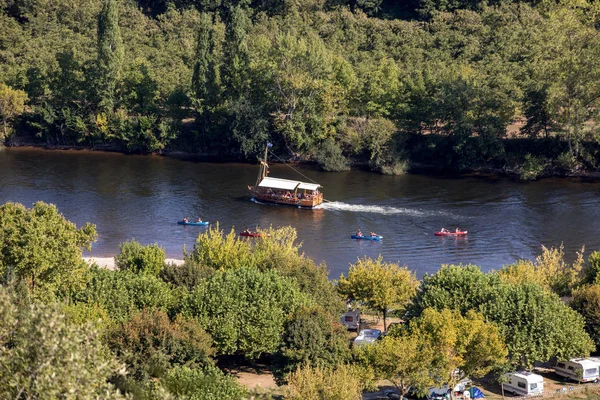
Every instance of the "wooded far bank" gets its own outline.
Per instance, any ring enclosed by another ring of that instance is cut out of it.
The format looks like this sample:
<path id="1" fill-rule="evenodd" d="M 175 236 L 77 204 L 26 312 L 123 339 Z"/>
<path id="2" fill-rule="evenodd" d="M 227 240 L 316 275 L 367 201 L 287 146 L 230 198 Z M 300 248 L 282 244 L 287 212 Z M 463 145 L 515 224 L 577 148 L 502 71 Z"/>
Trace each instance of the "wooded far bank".
<path id="1" fill-rule="evenodd" d="M 496 1 L 486 2 L 415 0 L 401 7 L 393 0 L 215 1 L 152 1 L 82 0 L 76 8 L 65 0 L 24 2 L 0 1 L 0 138 L 8 144 L 27 143 L 107 148 L 142 153 L 174 150 L 255 160 L 268 140 L 274 143 L 274 152 L 285 159 L 315 160 L 326 170 L 344 170 L 354 163 L 368 164 L 372 170 L 396 175 L 415 165 L 427 165 L 448 171 L 491 170 L 515 173 L 527 180 L 545 175 L 596 171 L 600 165 L 597 122 L 600 93 L 600 61 L 599 4 L 585 1 Z"/>

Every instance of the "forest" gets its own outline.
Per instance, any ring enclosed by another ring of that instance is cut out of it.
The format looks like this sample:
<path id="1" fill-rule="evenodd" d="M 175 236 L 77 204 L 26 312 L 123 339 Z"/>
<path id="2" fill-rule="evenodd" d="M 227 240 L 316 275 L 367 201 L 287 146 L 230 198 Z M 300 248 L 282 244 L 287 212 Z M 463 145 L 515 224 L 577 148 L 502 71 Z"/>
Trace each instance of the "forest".
<path id="1" fill-rule="evenodd" d="M 270 228 L 270 236 L 248 239 L 214 226 L 199 235 L 192 249 L 184 252 L 183 266 L 165 263 L 165 251 L 157 244 L 143 245 L 133 239 L 120 245 L 113 270 L 87 264 L 81 254 L 98 238 L 95 226 L 91 222 L 79 227 L 66 219 L 54 205 L 39 202 L 29 208 L 10 202 L 0 206 L 0 399 L 176 399 L 209 400 L 275 399 L 304 400 L 362 399 L 362 393 L 374 390 L 382 380 L 394 386 L 400 394 L 425 394 L 428 388 L 446 382 L 452 387 L 461 377 L 498 379 L 505 372 L 588 355 L 600 346 L 600 252 L 580 253 L 573 263 L 567 262 L 562 248 L 543 248 L 535 260 L 520 260 L 487 273 L 474 265 L 446 265 L 419 281 L 408 267 L 378 259 L 361 258 L 334 282 L 328 279 L 327 267 L 303 256 L 293 227 Z M 386 337 L 370 345 L 351 346 L 347 330 L 338 322 L 348 303 L 382 315 L 385 321 L 392 313 L 405 321 L 388 328 Z M 228 371 L 232 361 L 242 366 L 265 365 L 282 388 L 279 393 L 254 393 L 239 383 Z"/>
<path id="2" fill-rule="evenodd" d="M 452 0 L 217 0 L 101 0 L 0 0 L 0 141 L 10 145 L 25 144 L 82 147 L 140 153 L 184 152 L 221 158 L 255 161 L 268 140 L 274 144 L 274 152 L 285 159 L 317 162 L 323 170 L 340 171 L 356 164 L 385 174 L 400 174 L 419 165 L 453 171 L 489 170 L 514 174 L 524 179 L 597 170 L 600 164 L 597 121 L 600 90 L 599 3 L 585 0 L 486 1 Z"/>

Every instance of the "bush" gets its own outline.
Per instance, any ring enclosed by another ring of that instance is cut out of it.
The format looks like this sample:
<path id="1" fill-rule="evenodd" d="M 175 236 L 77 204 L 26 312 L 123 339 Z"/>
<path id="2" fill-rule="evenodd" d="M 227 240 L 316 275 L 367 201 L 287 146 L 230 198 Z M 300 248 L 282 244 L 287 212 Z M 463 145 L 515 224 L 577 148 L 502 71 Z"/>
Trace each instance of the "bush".
<path id="1" fill-rule="evenodd" d="M 362 397 L 362 385 L 357 372 L 353 367 L 346 365 L 341 365 L 336 368 L 326 368 L 306 366 L 298 369 L 289 375 L 289 382 L 285 392 L 284 398 L 290 400 L 303 400 L 307 399 L 316 400 L 345 399 L 343 400 L 360 400 Z"/>
<path id="2" fill-rule="evenodd" d="M 350 356 L 349 344 L 347 339 L 346 330 L 337 323 L 333 321 L 331 316 L 319 308 L 300 307 L 286 325 L 283 342 L 275 358 L 274 375 L 280 384 L 284 383 L 286 375 L 295 370 L 301 365 L 307 365 L 323 367 L 333 367 L 349 360 Z"/>
<path id="3" fill-rule="evenodd" d="M 195 367 L 212 364 L 211 356 L 215 353 L 212 347 L 212 338 L 200 326 L 197 321 L 180 317 L 172 323 L 165 312 L 157 310 L 145 310 L 133 314 L 129 320 L 121 323 L 111 331 L 107 338 L 109 346 L 118 357 L 127 365 L 131 375 L 138 380 L 144 380 L 149 378 L 164 377 L 173 366 L 184 365 Z"/>
<path id="4" fill-rule="evenodd" d="M 133 238 L 132 241 L 123 243 L 119 245 L 119 252 L 115 258 L 115 264 L 118 269 L 122 271 L 128 270 L 137 273 L 147 274 L 157 276 L 164 267 L 165 263 L 165 251 L 156 243 L 151 245 L 143 246 Z"/>
<path id="5" fill-rule="evenodd" d="M 346 171 L 350 170 L 349 163 L 342 153 L 342 151 L 333 138 L 328 138 L 323 142 L 316 155 L 316 160 L 320 167 L 325 171 L 334 171 L 332 172 Z"/>
<path id="6" fill-rule="evenodd" d="M 596 352 L 600 347 L 600 286 L 595 284 L 593 285 L 585 286 L 575 290 L 570 304 L 572 308 L 581 314 L 585 321 L 585 329 L 592 339 L 596 347 Z"/>
<path id="7" fill-rule="evenodd" d="M 170 393 L 175 395 L 178 398 L 184 398 L 188 400 L 236 400 L 246 398 L 247 391 L 233 378 L 226 375 L 217 368 L 213 366 L 207 366 L 201 369 L 193 369 L 186 367 L 176 367 L 171 370 L 165 380 L 164 385 Z"/>
<path id="8" fill-rule="evenodd" d="M 531 180 L 535 180 L 542 176 L 545 170 L 547 164 L 547 160 L 543 157 L 537 157 L 530 154 L 527 154 L 524 161 L 520 167 L 518 171 L 519 178 L 524 181 Z"/>
<path id="9" fill-rule="evenodd" d="M 166 264 L 164 269 L 160 272 L 160 277 L 162 280 L 175 286 L 186 288 L 188 290 L 192 290 L 202 281 L 210 277 L 215 271 L 215 270 L 203 265 L 198 265 L 188 258 L 186 258 L 183 265 L 178 265 L 171 263 Z"/>
<path id="10" fill-rule="evenodd" d="M 594 284 L 600 284 L 600 252 L 596 251 L 591 253 L 584 267 L 583 272 L 583 280 L 582 278 L 583 283 Z"/>
<path id="11" fill-rule="evenodd" d="M 115 321 L 125 321 L 132 312 L 149 308 L 157 308 L 173 315 L 178 302 L 178 293 L 167 283 L 156 277 L 148 275 L 138 275 L 128 271 L 113 271 L 96 267 L 91 270 L 91 280 L 86 290 L 76 296 L 77 302 L 92 303 L 102 306 Z"/>
<path id="12" fill-rule="evenodd" d="M 123 371 L 122 367 L 102 345 L 97 331 L 88 324 L 82 326 L 68 323 L 59 311 L 59 305 L 27 304 L 17 304 L 23 301 L 0 287 L 0 364 L 2 368 L 0 375 L 0 399 L 89 399 L 93 398 L 112 399 L 123 398 L 108 382 L 108 378 Z"/>

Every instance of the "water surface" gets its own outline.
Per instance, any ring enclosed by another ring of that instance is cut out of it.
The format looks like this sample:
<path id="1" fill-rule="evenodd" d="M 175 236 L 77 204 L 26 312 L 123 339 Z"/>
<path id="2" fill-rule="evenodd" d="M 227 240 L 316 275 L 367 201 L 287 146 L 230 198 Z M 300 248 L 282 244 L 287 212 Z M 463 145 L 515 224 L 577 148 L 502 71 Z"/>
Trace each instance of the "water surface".
<path id="1" fill-rule="evenodd" d="M 247 185 L 255 183 L 258 165 L 205 163 L 185 161 L 157 156 L 139 156 L 83 151 L 48 151 L 36 149 L 17 148 L 0 150 L 0 203 L 15 201 L 30 206 L 38 200 L 56 204 L 65 217 L 79 225 L 88 221 L 96 224 L 99 236 L 90 253 L 95 256 L 114 256 L 120 243 L 134 238 L 144 244 L 157 242 L 165 248 L 168 257 L 181 258 L 184 244 L 190 250 L 198 234 L 207 228 L 176 225 L 185 216 L 220 222 L 221 228 L 241 230 L 245 228 L 290 225 L 296 228 L 305 253 L 317 262 L 325 261 L 333 278 L 339 277 L 358 257 L 382 255 L 386 261 L 401 263 L 416 271 L 419 277 L 428 272 L 435 272 L 442 264 L 473 263 L 486 270 L 495 269 L 521 258 L 531 259 L 540 253 L 541 245 L 557 246 L 563 243 L 570 260 L 584 244 L 587 251 L 600 250 L 600 183 L 563 179 L 550 179 L 529 183 L 522 183 L 501 177 L 454 177 L 411 175 L 393 177 L 360 171 L 325 173 L 306 167 L 297 167 L 302 173 L 323 185 L 323 193 L 328 202 L 313 210 L 253 203 L 247 191 Z M 364 232 L 374 231 L 385 237 L 381 242 L 361 242 L 348 238 L 358 227 Z M 458 227 L 470 231 L 465 238 L 434 237 L 433 232 L 443 227 L 450 229 Z M 271 176 L 295 179 L 304 179 L 284 165 L 271 165 Z"/>

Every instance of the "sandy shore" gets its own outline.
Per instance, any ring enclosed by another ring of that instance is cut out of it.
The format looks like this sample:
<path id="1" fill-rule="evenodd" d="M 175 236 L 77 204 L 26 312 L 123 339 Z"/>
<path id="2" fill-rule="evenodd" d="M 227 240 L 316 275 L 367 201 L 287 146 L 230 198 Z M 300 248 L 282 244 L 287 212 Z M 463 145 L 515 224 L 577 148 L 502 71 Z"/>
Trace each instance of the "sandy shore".
<path id="1" fill-rule="evenodd" d="M 101 267 L 113 270 L 115 269 L 115 262 L 114 257 L 83 257 L 84 260 L 90 264 L 94 263 Z M 176 265 L 182 265 L 185 261 L 181 259 L 165 259 L 166 263 L 172 263 Z"/>

